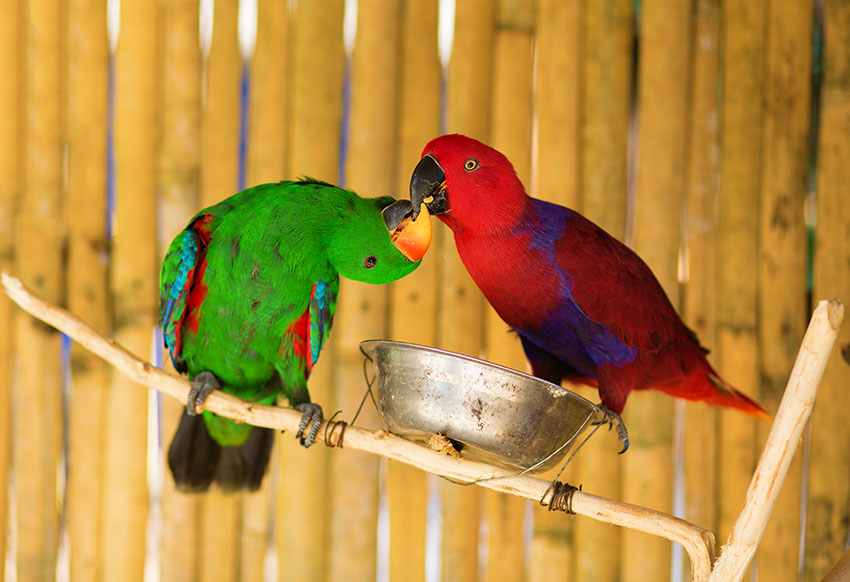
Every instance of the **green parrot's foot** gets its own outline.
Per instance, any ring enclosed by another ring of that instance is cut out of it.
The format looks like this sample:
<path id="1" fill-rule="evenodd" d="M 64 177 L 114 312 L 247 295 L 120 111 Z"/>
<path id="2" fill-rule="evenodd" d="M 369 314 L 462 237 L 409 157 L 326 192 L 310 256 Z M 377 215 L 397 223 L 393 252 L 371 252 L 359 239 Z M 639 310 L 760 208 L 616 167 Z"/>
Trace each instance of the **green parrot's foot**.
<path id="1" fill-rule="evenodd" d="M 603 406 L 605 415 L 600 424 L 608 423 L 609 431 L 616 423 L 616 427 L 618 435 L 618 440 L 623 443 L 623 449 L 617 454 L 623 454 L 629 449 L 629 439 L 626 427 L 620 415 L 608 409 Z"/>
<path id="2" fill-rule="evenodd" d="M 302 413 L 302 417 L 296 437 L 302 446 L 308 448 L 315 442 L 318 432 L 323 421 L 323 412 L 320 405 L 313 403 L 301 403 L 294 406 L 294 408 Z M 309 424 L 311 429 L 304 435 Z"/>
<path id="3" fill-rule="evenodd" d="M 193 378 L 192 385 L 187 400 L 187 414 L 193 416 L 198 414 L 198 407 L 202 406 L 207 397 L 215 390 L 220 390 L 220 384 L 214 374 L 208 371 L 203 371 Z"/>

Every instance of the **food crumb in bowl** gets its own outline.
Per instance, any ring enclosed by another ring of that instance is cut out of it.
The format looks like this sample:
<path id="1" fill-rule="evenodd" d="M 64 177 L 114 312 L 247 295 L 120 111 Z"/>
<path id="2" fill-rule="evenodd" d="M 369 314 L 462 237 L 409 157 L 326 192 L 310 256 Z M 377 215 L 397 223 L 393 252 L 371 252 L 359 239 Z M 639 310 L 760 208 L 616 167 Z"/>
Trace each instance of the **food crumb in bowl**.
<path id="1" fill-rule="evenodd" d="M 460 454 L 449 439 L 443 435 L 437 433 L 432 435 L 427 443 L 431 449 L 456 459 L 460 459 L 461 455 Z"/>

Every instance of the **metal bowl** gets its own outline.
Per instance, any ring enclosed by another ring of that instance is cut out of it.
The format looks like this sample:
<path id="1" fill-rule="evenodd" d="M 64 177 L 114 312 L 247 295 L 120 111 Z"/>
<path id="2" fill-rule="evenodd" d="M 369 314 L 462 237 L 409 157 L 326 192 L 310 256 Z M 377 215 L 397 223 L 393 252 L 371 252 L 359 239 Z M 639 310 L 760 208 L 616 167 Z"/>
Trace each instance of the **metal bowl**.
<path id="1" fill-rule="evenodd" d="M 514 370 L 474 358 L 434 348 L 393 341 L 370 340 L 360 343 L 360 349 L 375 370 L 373 387 L 379 410 L 390 432 L 416 441 L 426 441 L 436 432 L 462 444 L 462 457 L 516 469 L 542 471 L 553 467 L 574 447 L 579 437 L 591 423 L 601 422 L 605 416 L 602 407 L 564 388 Z"/>

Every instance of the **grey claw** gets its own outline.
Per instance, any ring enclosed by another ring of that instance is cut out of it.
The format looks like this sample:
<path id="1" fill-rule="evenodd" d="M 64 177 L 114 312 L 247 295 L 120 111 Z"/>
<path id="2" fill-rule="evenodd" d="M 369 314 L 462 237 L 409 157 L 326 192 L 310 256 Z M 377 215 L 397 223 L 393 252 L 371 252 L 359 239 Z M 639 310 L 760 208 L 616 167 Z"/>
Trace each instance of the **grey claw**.
<path id="1" fill-rule="evenodd" d="M 629 449 L 629 441 L 628 432 L 622 418 L 617 414 L 607 409 L 607 411 L 609 426 L 609 431 L 613 423 L 616 424 L 617 434 L 618 432 L 618 440 L 623 443 L 623 449 L 617 454 L 623 454 Z"/>
<path id="2" fill-rule="evenodd" d="M 616 424 L 618 436 L 618 440 L 623 443 L 623 447 L 618 454 L 623 454 L 629 449 L 629 441 L 628 432 L 622 418 L 616 413 L 602 406 L 605 413 L 603 418 L 598 424 L 607 423 L 609 432 Z"/>
<path id="3" fill-rule="evenodd" d="M 302 413 L 302 417 L 299 425 L 299 429 L 295 436 L 299 440 L 300 444 L 306 448 L 310 447 L 315 441 L 319 430 L 323 421 L 323 412 L 320 405 L 313 403 L 302 403 L 294 406 L 294 408 Z M 304 435 L 308 425 L 310 425 L 310 430 Z"/>
<path id="4" fill-rule="evenodd" d="M 198 414 L 198 407 L 201 407 L 208 396 L 214 391 L 220 389 L 220 384 L 215 375 L 208 371 L 203 371 L 194 377 L 190 391 L 187 400 L 187 414 L 193 416 Z"/>

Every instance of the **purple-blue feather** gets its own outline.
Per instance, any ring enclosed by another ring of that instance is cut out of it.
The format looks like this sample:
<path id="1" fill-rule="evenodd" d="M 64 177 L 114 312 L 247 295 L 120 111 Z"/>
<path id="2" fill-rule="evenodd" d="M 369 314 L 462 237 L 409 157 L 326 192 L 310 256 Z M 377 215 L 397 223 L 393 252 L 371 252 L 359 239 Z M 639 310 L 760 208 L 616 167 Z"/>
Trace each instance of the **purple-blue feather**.
<path id="1" fill-rule="evenodd" d="M 590 377 L 595 377 L 597 366 L 621 366 L 635 359 L 637 350 L 626 345 L 602 323 L 594 321 L 583 312 L 573 296 L 572 291 L 576 283 L 572 274 L 559 267 L 555 255 L 558 244 L 575 213 L 571 210 L 542 200 L 531 199 L 527 216 L 519 223 L 516 234 L 529 240 L 529 250 L 539 255 L 541 259 L 552 265 L 559 278 L 559 296 L 552 301 L 544 323 L 537 327 L 518 330 L 525 339 L 566 361 L 577 370 Z"/>

